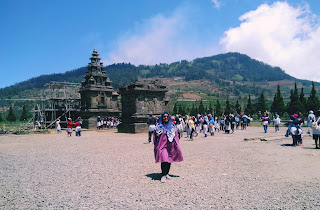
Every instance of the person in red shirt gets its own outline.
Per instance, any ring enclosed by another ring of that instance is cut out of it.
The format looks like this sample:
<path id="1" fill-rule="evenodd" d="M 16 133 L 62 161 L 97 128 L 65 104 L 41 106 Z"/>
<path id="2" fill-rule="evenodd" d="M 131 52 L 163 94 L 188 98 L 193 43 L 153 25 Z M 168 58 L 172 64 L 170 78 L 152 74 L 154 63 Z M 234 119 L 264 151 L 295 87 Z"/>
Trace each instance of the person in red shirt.
<path id="1" fill-rule="evenodd" d="M 75 130 L 76 134 L 76 136 L 80 137 L 81 135 L 81 127 L 82 121 L 80 117 L 79 116 L 74 125 L 76 126 Z"/>
<path id="2" fill-rule="evenodd" d="M 67 127 L 67 135 L 71 137 L 72 133 L 72 129 L 74 124 L 73 123 L 71 118 L 68 118 Z"/>

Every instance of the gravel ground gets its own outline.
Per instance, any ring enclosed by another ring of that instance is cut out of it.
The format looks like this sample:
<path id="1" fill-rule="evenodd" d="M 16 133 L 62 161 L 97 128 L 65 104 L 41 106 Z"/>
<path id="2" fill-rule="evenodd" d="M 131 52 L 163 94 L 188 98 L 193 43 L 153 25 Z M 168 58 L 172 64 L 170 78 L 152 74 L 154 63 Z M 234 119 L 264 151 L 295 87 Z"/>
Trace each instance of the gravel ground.
<path id="1" fill-rule="evenodd" d="M 66 133 L 56 134 L 53 130 L 51 134 L 13 135 L 0 135 L 0 209 L 210 209 L 320 209 L 320 150 L 315 149 L 314 141 L 307 135 L 303 136 L 305 146 L 295 147 L 287 146 L 292 142 L 291 138 L 284 138 L 285 128 L 281 128 L 280 133 L 274 133 L 273 128 L 269 128 L 269 133 L 265 134 L 262 127 L 248 127 L 246 131 L 236 130 L 235 134 L 225 134 L 221 132 L 206 138 L 201 134 L 192 141 L 182 138 L 180 142 L 185 161 L 178 163 L 173 163 L 170 170 L 171 179 L 164 183 L 160 183 L 160 164 L 154 164 L 153 145 L 147 144 L 147 133 L 139 134 L 121 134 L 114 131 L 84 131 L 81 138 L 74 137 L 68 138 Z M 271 140 L 267 141 L 244 141 L 244 138 L 262 137 Z"/>

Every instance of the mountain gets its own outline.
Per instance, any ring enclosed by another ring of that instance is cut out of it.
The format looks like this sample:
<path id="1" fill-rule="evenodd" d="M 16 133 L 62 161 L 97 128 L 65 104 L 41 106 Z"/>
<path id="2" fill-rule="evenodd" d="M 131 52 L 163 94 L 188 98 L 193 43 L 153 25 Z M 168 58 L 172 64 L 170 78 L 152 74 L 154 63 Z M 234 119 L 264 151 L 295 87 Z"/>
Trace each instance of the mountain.
<path id="1" fill-rule="evenodd" d="M 227 53 L 209 57 L 199 58 L 189 62 L 184 60 L 168 64 L 161 63 L 156 65 L 142 65 L 136 66 L 124 63 L 114 64 L 105 67 L 104 69 L 109 76 L 115 89 L 134 81 L 139 77 L 148 78 L 160 77 L 168 79 L 170 88 L 177 91 L 171 91 L 171 96 L 178 98 L 182 96 L 174 93 L 191 92 L 196 92 L 211 96 L 221 97 L 230 96 L 242 96 L 250 94 L 254 97 L 259 95 L 261 91 L 265 91 L 267 96 L 273 97 L 277 83 L 281 85 L 281 89 L 289 94 L 293 86 L 295 80 L 298 84 L 298 87 L 304 86 L 306 94 L 312 82 L 305 80 L 299 80 L 287 74 L 281 69 L 250 58 L 249 56 L 238 53 Z M 85 66 L 77 69 L 58 74 L 44 75 L 27 80 L 5 88 L 0 89 L 0 98 L 38 98 L 45 84 L 51 81 L 68 82 L 73 82 L 77 83 L 82 81 L 87 69 Z M 195 80 L 206 85 L 201 89 L 189 86 Z M 180 85 L 175 84 L 176 78 L 180 78 Z M 317 87 L 320 85 L 315 83 Z M 182 87 L 188 87 L 187 89 Z"/>

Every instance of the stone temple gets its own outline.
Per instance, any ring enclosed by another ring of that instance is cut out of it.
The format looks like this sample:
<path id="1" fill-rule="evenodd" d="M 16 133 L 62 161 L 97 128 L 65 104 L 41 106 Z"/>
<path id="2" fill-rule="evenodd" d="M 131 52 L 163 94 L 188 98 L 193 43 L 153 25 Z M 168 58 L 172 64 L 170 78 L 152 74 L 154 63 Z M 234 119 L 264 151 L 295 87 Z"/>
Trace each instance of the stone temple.
<path id="1" fill-rule="evenodd" d="M 118 108 L 118 98 L 119 94 L 112 88 L 110 79 L 109 78 L 105 71 L 103 71 L 103 64 L 96 49 L 94 49 L 92 54 L 91 61 L 87 67 L 88 69 L 84 77 L 85 80 L 82 82 L 80 90 L 79 90 L 81 98 L 81 115 L 89 120 L 89 127 L 92 124 L 96 125 L 96 120 L 97 116 L 119 116 L 120 112 Z"/>
<path id="2" fill-rule="evenodd" d="M 122 114 L 121 119 L 122 123 L 118 127 L 118 132 L 127 133 L 147 132 L 147 126 L 146 122 L 150 114 L 160 116 L 163 111 L 168 111 L 169 107 L 168 106 L 169 100 L 166 96 L 166 93 L 168 90 L 164 83 L 159 80 L 145 80 L 139 79 L 134 83 L 129 84 L 119 89 L 121 97 L 122 109 Z"/>

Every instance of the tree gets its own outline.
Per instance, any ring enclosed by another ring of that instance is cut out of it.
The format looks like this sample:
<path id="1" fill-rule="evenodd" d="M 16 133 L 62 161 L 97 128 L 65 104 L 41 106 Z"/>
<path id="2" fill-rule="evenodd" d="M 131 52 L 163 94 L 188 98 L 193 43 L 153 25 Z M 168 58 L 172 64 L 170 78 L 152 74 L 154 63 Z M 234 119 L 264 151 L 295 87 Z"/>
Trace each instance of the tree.
<path id="1" fill-rule="evenodd" d="M 307 113 L 306 106 L 306 100 L 304 96 L 304 90 L 302 86 L 299 98 L 300 103 L 301 107 L 301 109 L 300 109 L 303 114 L 306 114 Z"/>
<path id="2" fill-rule="evenodd" d="M 213 106 L 211 100 L 209 103 L 209 107 L 207 109 L 208 113 L 211 114 L 212 114 L 213 110 Z"/>
<path id="3" fill-rule="evenodd" d="M 13 115 L 12 107 L 10 106 L 8 115 L 6 119 L 11 122 L 17 121 L 16 120 L 16 118 L 14 114 Z"/>
<path id="4" fill-rule="evenodd" d="M 220 117 L 222 114 L 221 106 L 219 100 L 217 100 L 217 103 L 215 109 L 216 107 L 215 114 L 216 116 Z"/>
<path id="5" fill-rule="evenodd" d="M 255 111 L 252 103 L 251 100 L 250 93 L 249 95 L 246 108 L 245 109 L 245 114 L 253 115 Z"/>
<path id="6" fill-rule="evenodd" d="M 239 103 L 239 100 L 237 99 L 235 107 L 235 111 L 239 114 L 241 113 L 241 107 Z"/>
<path id="7" fill-rule="evenodd" d="M 28 120 L 27 119 L 28 117 L 26 109 L 26 107 L 24 104 L 23 109 L 20 117 L 20 121 Z"/>
<path id="8" fill-rule="evenodd" d="M 268 110 L 268 105 L 267 107 L 266 100 L 264 94 L 264 92 L 262 92 L 259 97 L 258 100 L 257 104 L 256 105 L 256 111 L 261 111 L 262 113 L 267 110 Z"/>
<path id="9" fill-rule="evenodd" d="M 177 103 L 175 103 L 173 109 L 173 115 L 174 115 L 178 114 L 177 107 Z"/>
<path id="10" fill-rule="evenodd" d="M 283 115 L 286 110 L 286 109 L 283 97 L 282 96 L 280 88 L 280 86 L 278 83 L 277 90 L 277 91 L 274 97 L 274 99 L 271 106 L 271 110 L 270 111 L 274 113 L 276 112 L 281 116 Z"/>
<path id="11" fill-rule="evenodd" d="M 299 96 L 296 82 L 295 85 L 295 89 L 293 90 L 291 90 L 290 95 L 290 100 L 287 106 L 287 111 L 289 115 L 296 113 L 300 111 L 301 111 L 301 104 L 299 100 Z"/>
<path id="12" fill-rule="evenodd" d="M 190 112 L 190 116 L 196 116 L 198 114 L 198 110 L 195 108 L 195 104 L 193 102 L 192 108 Z"/>
<path id="13" fill-rule="evenodd" d="M 198 110 L 198 113 L 203 114 L 205 114 L 205 109 L 202 102 L 202 99 L 201 99 Z"/>
<path id="14" fill-rule="evenodd" d="M 315 111 L 319 109 L 319 104 L 320 106 L 319 100 L 316 94 L 316 90 L 315 89 L 313 81 L 312 83 L 312 88 L 311 93 L 307 101 L 307 107 L 308 111 L 312 110 Z"/>
<path id="15" fill-rule="evenodd" d="M 179 114 L 183 116 L 186 115 L 186 111 L 185 110 L 180 103 L 179 108 Z"/>
<path id="16" fill-rule="evenodd" d="M 227 98 L 226 103 L 225 114 L 228 115 L 231 113 L 232 113 L 231 107 L 228 97 Z"/>

